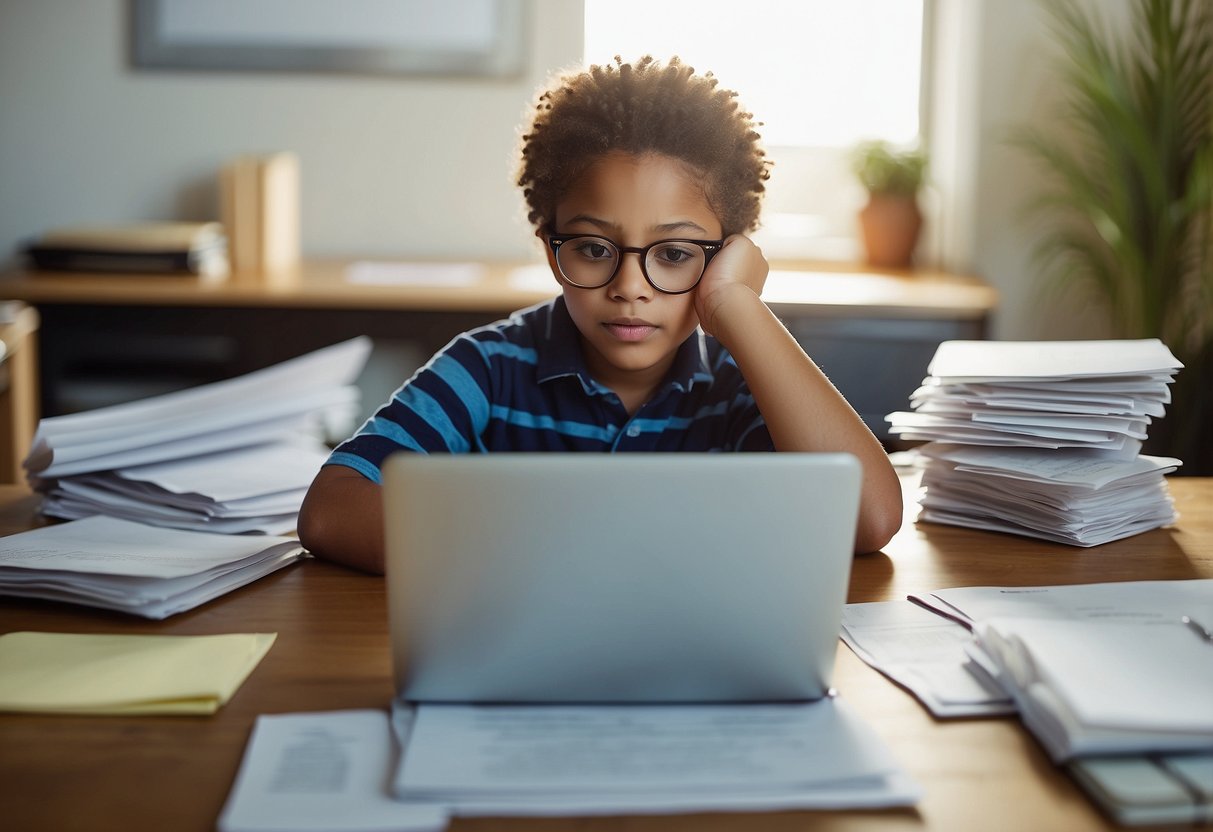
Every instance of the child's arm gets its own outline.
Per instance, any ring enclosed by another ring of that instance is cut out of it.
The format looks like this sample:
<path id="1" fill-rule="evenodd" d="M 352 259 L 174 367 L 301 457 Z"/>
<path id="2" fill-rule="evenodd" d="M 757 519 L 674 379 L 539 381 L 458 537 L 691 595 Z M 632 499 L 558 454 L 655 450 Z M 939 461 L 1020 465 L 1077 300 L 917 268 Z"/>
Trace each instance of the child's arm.
<path id="1" fill-rule="evenodd" d="M 902 518 L 902 497 L 898 479 L 879 441 L 771 311 L 759 297 L 769 267 L 760 250 L 748 238 L 734 234 L 712 262 L 696 291 L 696 308 L 702 327 L 729 350 L 746 380 L 778 451 L 849 452 L 859 458 L 863 469 L 862 492 L 856 546 L 856 552 L 874 551 L 884 546 L 899 529 Z"/>
<path id="2" fill-rule="evenodd" d="M 298 534 L 303 546 L 317 556 L 375 574 L 382 574 L 384 570 L 384 519 L 381 487 L 351 468 L 337 465 L 323 467 L 308 490 L 299 515 Z"/>

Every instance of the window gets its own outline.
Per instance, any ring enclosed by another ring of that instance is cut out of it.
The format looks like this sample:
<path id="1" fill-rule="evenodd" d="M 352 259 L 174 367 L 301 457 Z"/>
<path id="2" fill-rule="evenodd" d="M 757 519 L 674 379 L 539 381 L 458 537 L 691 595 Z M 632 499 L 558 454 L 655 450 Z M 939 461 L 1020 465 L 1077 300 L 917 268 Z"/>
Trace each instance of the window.
<path id="1" fill-rule="evenodd" d="M 763 123 L 763 140 L 774 163 L 759 239 L 768 256 L 854 259 L 858 253 L 854 218 L 865 196 L 848 169 L 848 150 L 861 139 L 880 138 L 904 145 L 919 142 L 924 0 L 746 0 L 585 0 L 585 62 L 606 63 L 618 54 L 628 61 L 647 53 L 663 59 L 676 54 L 700 72 L 711 70 L 725 87 L 736 90 L 743 104 Z"/>

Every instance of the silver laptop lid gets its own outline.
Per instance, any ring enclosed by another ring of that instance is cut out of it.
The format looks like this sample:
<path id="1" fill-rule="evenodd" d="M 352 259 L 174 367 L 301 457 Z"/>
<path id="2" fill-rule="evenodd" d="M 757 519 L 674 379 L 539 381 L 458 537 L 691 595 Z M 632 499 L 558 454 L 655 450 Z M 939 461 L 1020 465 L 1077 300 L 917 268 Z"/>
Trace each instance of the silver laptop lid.
<path id="1" fill-rule="evenodd" d="M 398 695 L 410 700 L 480 702 L 640 702 L 776 701 L 819 698 L 829 689 L 852 558 L 860 492 L 861 466 L 851 454 L 596 454 L 395 455 L 383 468 L 391 639 Z"/>

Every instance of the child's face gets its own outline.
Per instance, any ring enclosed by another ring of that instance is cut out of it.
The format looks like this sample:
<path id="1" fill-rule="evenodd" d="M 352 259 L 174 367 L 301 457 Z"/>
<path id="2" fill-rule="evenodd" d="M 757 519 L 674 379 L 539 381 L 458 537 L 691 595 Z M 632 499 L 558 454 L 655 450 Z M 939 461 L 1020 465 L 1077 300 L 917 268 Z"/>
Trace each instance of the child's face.
<path id="1" fill-rule="evenodd" d="M 607 238 L 620 246 L 641 247 L 666 239 L 720 240 L 723 230 L 698 181 L 681 162 L 659 154 L 636 156 L 618 152 L 603 157 L 582 175 L 555 209 L 555 232 L 559 234 L 590 234 Z M 656 387 L 670 366 L 678 348 L 698 325 L 694 304 L 694 291 L 676 295 L 659 292 L 645 280 L 638 254 L 624 253 L 615 278 L 603 288 L 587 289 L 568 285 L 562 278 L 549 248 L 549 263 L 562 287 L 567 307 L 580 333 L 588 369 L 598 381 L 619 392 L 621 388 Z"/>

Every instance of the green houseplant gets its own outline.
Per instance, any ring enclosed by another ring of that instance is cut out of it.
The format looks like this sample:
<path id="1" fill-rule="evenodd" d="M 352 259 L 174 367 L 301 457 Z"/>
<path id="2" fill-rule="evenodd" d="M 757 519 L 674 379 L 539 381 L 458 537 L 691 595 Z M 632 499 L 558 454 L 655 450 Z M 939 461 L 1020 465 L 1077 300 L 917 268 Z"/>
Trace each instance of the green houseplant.
<path id="1" fill-rule="evenodd" d="M 1050 185 L 1029 208 L 1049 225 L 1036 250 L 1041 273 L 1054 288 L 1088 287 L 1105 306 L 1118 335 L 1131 338 L 1158 337 L 1186 364 L 1176 381 L 1167 417 L 1151 426 L 1151 450 L 1181 457 L 1185 473 L 1213 474 L 1213 96 L 1213 4 L 1203 0 L 1134 0 L 1131 34 L 1120 39 L 1107 34 L 1098 16 L 1084 14 L 1071 0 L 1057 0 L 1047 5 L 1053 32 L 1061 48 L 1060 69 L 1065 97 L 1060 117 L 1048 126 L 1024 130 L 1016 139 L 1047 175 Z"/>
<path id="2" fill-rule="evenodd" d="M 917 195 L 924 181 L 927 164 L 926 152 L 916 149 L 899 150 L 884 140 L 860 143 L 852 152 L 852 168 L 870 196 L 860 215 L 860 224 L 868 262 L 878 267 L 905 268 L 910 266 L 922 225 L 922 216 L 917 200 Z"/>

